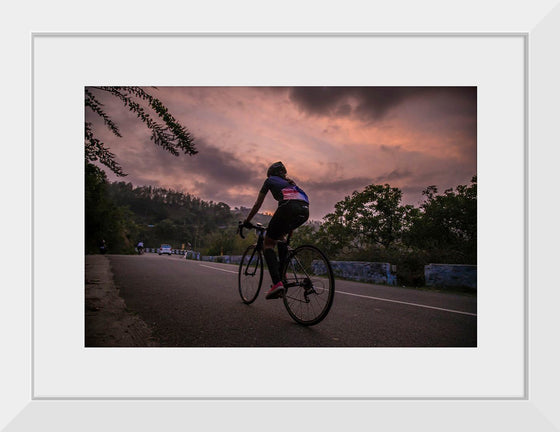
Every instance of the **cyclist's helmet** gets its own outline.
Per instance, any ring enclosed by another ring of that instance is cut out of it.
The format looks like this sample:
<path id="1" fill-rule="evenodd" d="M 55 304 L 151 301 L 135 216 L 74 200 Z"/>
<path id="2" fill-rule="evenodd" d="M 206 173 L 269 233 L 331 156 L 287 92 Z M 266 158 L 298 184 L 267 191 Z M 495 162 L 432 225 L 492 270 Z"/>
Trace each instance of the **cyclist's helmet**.
<path id="1" fill-rule="evenodd" d="M 267 172 L 267 177 L 273 176 L 277 176 L 282 177 L 286 175 L 287 171 L 285 167 L 281 161 L 273 163 L 268 169 Z"/>

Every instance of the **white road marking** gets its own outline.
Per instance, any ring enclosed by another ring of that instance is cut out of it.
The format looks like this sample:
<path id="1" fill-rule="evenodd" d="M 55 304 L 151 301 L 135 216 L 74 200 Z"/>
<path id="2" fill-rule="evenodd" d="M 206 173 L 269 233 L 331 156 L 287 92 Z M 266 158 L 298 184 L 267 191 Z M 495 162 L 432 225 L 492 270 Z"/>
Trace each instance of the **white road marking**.
<path id="1" fill-rule="evenodd" d="M 376 300 L 389 302 L 402 304 L 419 307 L 438 310 L 454 313 L 467 315 L 472 316 L 477 316 L 477 314 L 473 313 L 466 312 L 448 309 L 431 306 L 412 303 L 401 301 L 393 300 L 382 298 L 363 295 L 345 292 L 337 290 L 336 289 L 335 294 L 344 294 L 359 297 L 372 299 Z"/>
<path id="2" fill-rule="evenodd" d="M 342 294 L 365 298 L 382 301 L 403 304 L 418 307 L 432 309 L 454 313 L 467 315 L 472 316 L 477 316 L 477 314 L 473 313 L 442 308 L 431 306 L 413 303 L 382 298 L 351 293 L 336 290 L 335 293 L 338 294 Z M 216 270 L 237 274 L 239 272 L 235 271 L 227 270 L 223 269 L 202 264 L 199 264 L 200 266 Z"/>
<path id="3" fill-rule="evenodd" d="M 227 270 L 215 267 L 205 265 L 201 264 L 199 264 L 200 266 L 204 267 L 221 271 L 226 272 L 237 274 L 239 272 L 235 271 Z"/>

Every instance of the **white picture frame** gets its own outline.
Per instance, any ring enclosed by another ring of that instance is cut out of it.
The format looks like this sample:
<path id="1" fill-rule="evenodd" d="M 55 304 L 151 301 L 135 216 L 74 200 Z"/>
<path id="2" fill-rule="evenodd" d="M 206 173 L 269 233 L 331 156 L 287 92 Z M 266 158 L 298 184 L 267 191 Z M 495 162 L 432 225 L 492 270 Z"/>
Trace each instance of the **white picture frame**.
<path id="1" fill-rule="evenodd" d="M 363 25 L 355 32 L 367 35 L 419 35 L 429 32 L 435 37 L 453 34 L 465 37 L 512 35 L 524 39 L 526 54 L 524 68 L 526 88 L 525 170 L 522 174 L 526 197 L 524 242 L 525 246 L 525 352 L 525 378 L 523 395 L 519 397 L 466 398 L 462 397 L 429 398 L 415 397 L 391 398 L 336 397 L 314 398 L 251 397 L 243 398 L 219 397 L 211 398 L 93 397 L 89 395 L 38 399 L 34 389 L 32 328 L 34 320 L 33 286 L 36 282 L 31 251 L 36 232 L 29 228 L 33 220 L 33 178 L 34 162 L 32 128 L 27 127 L 28 146 L 22 150 L 27 195 L 18 202 L 26 213 L 18 222 L 26 240 L 21 251 L 28 259 L 14 268 L 10 277 L 21 289 L 8 292 L 6 304 L 18 306 L 5 311 L 2 321 L 2 333 L 10 355 L 2 361 L 2 404 L 5 408 L 0 418 L 0 425 L 9 430 L 51 429 L 64 430 L 172 429 L 179 424 L 195 424 L 205 429 L 244 424 L 245 429 L 269 428 L 280 430 L 294 425 L 317 426 L 329 430 L 366 425 L 395 430 L 503 429 L 508 430 L 560 430 L 560 416 L 556 411 L 555 390 L 560 382 L 560 373 L 555 369 L 559 359 L 555 344 L 558 319 L 555 310 L 559 297 L 550 278 L 555 265 L 551 248 L 558 234 L 550 215 L 558 206 L 553 199 L 554 170 L 557 151 L 547 144 L 557 142 L 560 134 L 555 127 L 556 113 L 554 104 L 560 94 L 556 77 L 560 76 L 560 62 L 553 52 L 560 35 L 560 9 L 556 1 L 515 11 L 507 18 L 500 15 L 500 5 L 491 6 L 489 14 L 497 20 L 474 28 L 473 17 L 449 30 L 430 21 L 423 26 L 402 30 L 395 19 L 383 33 L 374 31 Z M 31 114 L 33 107 L 32 86 L 24 79 L 32 76 L 35 40 L 39 36 L 88 34 L 91 38 L 129 35 L 133 37 L 154 36 L 157 30 L 137 32 L 129 29 L 125 33 L 77 32 L 58 23 L 38 32 L 35 24 L 19 23 L 18 39 L 25 50 L 14 55 L 14 62 L 24 57 L 22 77 L 12 76 L 28 89 L 27 112 Z M 243 32 L 249 37 L 268 32 L 242 25 L 219 34 L 225 35 Z M 330 28 L 311 28 L 309 32 L 319 37 L 340 33 L 335 25 Z M 276 23 L 277 29 L 272 32 L 281 38 L 308 33 L 303 25 L 300 32 L 282 31 Z M 22 178 L 15 167 L 7 167 L 13 178 Z M 422 13 L 427 16 L 437 7 L 433 5 Z M 190 37 L 202 31 L 178 33 Z M 11 234 L 7 238 L 15 244 L 18 239 Z M 21 284 L 22 271 L 26 276 Z"/>

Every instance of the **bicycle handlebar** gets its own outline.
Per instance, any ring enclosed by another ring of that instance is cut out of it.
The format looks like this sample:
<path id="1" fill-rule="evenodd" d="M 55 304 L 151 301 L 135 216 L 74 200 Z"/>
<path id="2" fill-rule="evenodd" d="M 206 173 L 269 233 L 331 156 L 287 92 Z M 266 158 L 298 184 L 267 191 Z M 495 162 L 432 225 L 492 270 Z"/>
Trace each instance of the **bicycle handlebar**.
<path id="1" fill-rule="evenodd" d="M 251 223 L 247 223 L 247 227 L 242 221 L 239 221 L 238 226 L 237 232 L 241 237 L 241 238 L 245 239 L 245 237 L 243 234 L 243 230 L 244 228 L 251 229 L 262 230 L 263 232 L 266 228 L 264 227 L 260 224 L 255 225 Z"/>
<path id="2" fill-rule="evenodd" d="M 244 239 L 246 237 L 243 235 L 243 231 L 244 225 L 242 221 L 239 221 L 238 226 L 237 232 L 240 236 L 240 237 Z"/>

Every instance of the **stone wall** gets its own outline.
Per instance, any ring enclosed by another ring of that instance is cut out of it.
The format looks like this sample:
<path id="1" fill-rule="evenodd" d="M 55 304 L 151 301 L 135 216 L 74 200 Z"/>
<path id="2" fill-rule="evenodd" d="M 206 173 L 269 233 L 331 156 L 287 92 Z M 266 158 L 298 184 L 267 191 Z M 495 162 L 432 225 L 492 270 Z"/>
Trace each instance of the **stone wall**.
<path id="1" fill-rule="evenodd" d="M 330 261 L 335 277 L 341 277 L 352 280 L 364 282 L 369 282 L 379 284 L 396 285 L 396 275 L 391 273 L 391 265 L 387 263 L 347 261 Z M 201 256 L 200 260 L 208 262 L 215 262 L 233 264 L 239 264 L 241 260 L 241 255 L 223 256 Z M 320 267 L 315 268 L 316 274 L 327 274 L 322 261 L 315 263 Z"/>
<path id="2" fill-rule="evenodd" d="M 221 255 L 219 256 L 201 256 L 198 258 L 202 261 L 213 262 L 221 263 L 234 264 L 239 264 L 241 260 L 242 256 L 240 255 Z"/>
<path id="3" fill-rule="evenodd" d="M 397 285 L 397 278 L 395 273 L 391 271 L 391 264 L 387 263 L 352 261 L 331 261 L 331 265 L 335 276 L 357 281 L 388 285 Z M 455 287 L 477 289 L 477 265 L 429 264 L 424 269 L 426 287 Z M 240 255 L 209 256 L 203 256 L 187 253 L 188 259 L 197 259 L 208 262 L 215 262 L 233 264 L 239 264 L 241 257 Z M 316 268 L 317 274 L 326 274 L 326 268 Z M 318 265 L 323 263 L 319 261 Z"/>
<path id="4" fill-rule="evenodd" d="M 336 277 L 341 277 L 347 279 L 363 282 L 367 282 L 379 284 L 396 285 L 396 275 L 391 272 L 391 265 L 388 263 L 368 262 L 349 261 L 331 261 L 331 266 Z"/>
<path id="5" fill-rule="evenodd" d="M 476 289 L 477 287 L 477 265 L 464 265 L 442 264 L 429 264 L 424 268 L 426 286 L 439 287 L 456 287 Z"/>

